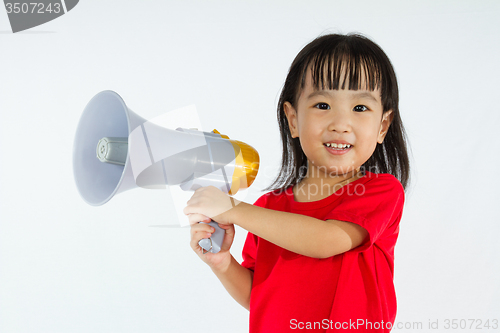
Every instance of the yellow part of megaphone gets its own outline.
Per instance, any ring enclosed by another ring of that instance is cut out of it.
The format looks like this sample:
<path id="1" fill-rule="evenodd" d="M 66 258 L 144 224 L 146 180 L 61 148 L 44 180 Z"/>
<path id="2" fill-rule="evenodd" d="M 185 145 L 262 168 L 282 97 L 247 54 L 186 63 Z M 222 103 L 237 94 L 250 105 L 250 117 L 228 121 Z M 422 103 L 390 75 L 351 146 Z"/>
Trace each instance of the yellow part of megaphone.
<path id="1" fill-rule="evenodd" d="M 237 193 L 240 188 L 247 188 L 251 186 L 257 175 L 259 166 L 259 156 L 257 152 L 254 148 L 243 142 L 235 140 L 229 140 L 235 148 L 236 158 L 236 162 L 235 171 L 233 175 L 231 189 L 229 193 L 232 195 Z M 247 181 L 244 182 L 240 181 L 243 179 Z M 237 154 L 239 150 L 240 154 Z"/>
<path id="2" fill-rule="evenodd" d="M 246 143 L 236 140 L 231 140 L 227 135 L 223 135 L 215 129 L 212 132 L 220 135 L 222 138 L 227 139 L 232 143 L 235 151 L 236 159 L 236 168 L 233 176 L 231 189 L 229 193 L 232 195 L 237 193 L 240 188 L 240 179 L 246 179 L 242 188 L 247 188 L 251 186 L 257 175 L 259 167 L 259 155 L 255 149 Z"/>

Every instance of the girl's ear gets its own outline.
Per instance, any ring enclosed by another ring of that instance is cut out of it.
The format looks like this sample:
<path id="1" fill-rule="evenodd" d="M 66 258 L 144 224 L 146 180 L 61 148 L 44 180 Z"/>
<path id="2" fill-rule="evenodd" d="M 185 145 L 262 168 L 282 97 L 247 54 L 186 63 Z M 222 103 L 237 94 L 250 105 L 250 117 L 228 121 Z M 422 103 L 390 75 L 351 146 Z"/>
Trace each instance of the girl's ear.
<path id="1" fill-rule="evenodd" d="M 389 110 L 383 114 L 379 133 L 377 141 L 380 144 L 382 144 L 385 137 L 387 133 L 394 116 L 392 110 Z"/>
<path id="2" fill-rule="evenodd" d="M 284 111 L 287 118 L 291 136 L 293 138 L 298 137 L 297 116 L 296 110 L 295 109 L 291 104 L 290 102 L 285 102 L 284 105 Z"/>

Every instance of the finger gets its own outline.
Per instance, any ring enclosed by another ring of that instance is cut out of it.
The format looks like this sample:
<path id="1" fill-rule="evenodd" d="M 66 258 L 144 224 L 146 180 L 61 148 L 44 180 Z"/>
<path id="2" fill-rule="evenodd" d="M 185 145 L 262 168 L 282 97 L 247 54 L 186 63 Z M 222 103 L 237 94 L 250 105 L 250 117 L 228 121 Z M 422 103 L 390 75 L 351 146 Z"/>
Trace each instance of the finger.
<path id="1" fill-rule="evenodd" d="M 198 193 L 206 190 L 208 186 L 203 186 L 201 187 L 200 187 L 194 191 L 194 193 Z"/>
<path id="2" fill-rule="evenodd" d="M 211 237 L 212 233 L 206 232 L 197 232 L 192 236 L 190 244 L 192 248 L 196 250 L 201 249 L 201 248 L 198 243 L 203 239 L 206 239 Z"/>
<path id="3" fill-rule="evenodd" d="M 191 225 L 191 235 L 193 235 L 197 232 L 213 233 L 215 230 L 215 228 L 205 223 L 199 223 L 197 224 Z"/>
<path id="4" fill-rule="evenodd" d="M 188 215 L 188 219 L 190 224 L 195 224 L 199 222 L 204 222 L 206 223 L 211 221 L 212 220 L 208 217 L 202 214 L 194 213 Z"/>
<path id="5" fill-rule="evenodd" d="M 221 250 L 229 250 L 231 246 L 234 239 L 235 234 L 235 230 L 234 225 L 230 225 L 228 229 L 225 230 L 225 235 L 223 241 L 221 245 Z"/>
<path id="6" fill-rule="evenodd" d="M 235 230 L 234 225 L 224 225 L 223 229 L 225 230 L 225 235 L 228 235 L 233 236 L 235 234 Z"/>
<path id="7" fill-rule="evenodd" d="M 212 232 L 206 231 L 199 231 L 195 232 L 192 238 L 198 242 L 203 239 L 206 239 L 211 237 L 212 236 Z"/>

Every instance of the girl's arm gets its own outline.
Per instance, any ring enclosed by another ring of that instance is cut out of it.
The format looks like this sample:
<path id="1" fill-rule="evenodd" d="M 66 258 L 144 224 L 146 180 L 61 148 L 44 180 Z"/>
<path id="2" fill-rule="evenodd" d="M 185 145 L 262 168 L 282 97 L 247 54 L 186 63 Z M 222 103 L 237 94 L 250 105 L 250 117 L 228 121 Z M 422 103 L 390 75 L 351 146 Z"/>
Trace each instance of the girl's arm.
<path id="1" fill-rule="evenodd" d="M 221 245 L 221 249 L 218 253 L 204 252 L 198 243 L 202 239 L 210 236 L 214 228 L 206 223 L 196 223 L 200 221 L 209 223 L 210 219 L 205 216 L 197 214 L 190 214 L 189 219 L 191 226 L 191 241 L 190 245 L 197 255 L 212 269 L 230 295 L 240 304 L 247 309 L 249 309 L 250 298 L 253 276 L 253 272 L 239 264 L 230 253 L 230 249 L 232 245 L 235 233 L 234 225 L 219 225 L 225 232 L 224 240 Z"/>
<path id="2" fill-rule="evenodd" d="M 272 210 L 248 204 L 240 201 L 235 207 L 225 213 L 227 220 L 266 240 L 295 253 L 316 258 L 327 258 L 345 252 L 362 244 L 368 234 L 365 228 L 353 223 L 334 220 L 321 220 L 303 215 Z"/>
<path id="3" fill-rule="evenodd" d="M 212 268 L 212 270 L 228 292 L 238 303 L 248 310 L 250 307 L 250 296 L 252 287 L 253 273 L 252 271 L 242 266 L 231 256 L 231 261 L 226 269 L 220 269 Z"/>
<path id="4" fill-rule="evenodd" d="M 327 258 L 345 252 L 362 244 L 368 235 L 366 229 L 354 223 L 332 220 L 325 221 L 303 215 L 277 211 L 256 206 L 241 202 L 229 196 L 213 186 L 198 188 L 186 205 L 184 214 L 197 213 L 210 217 L 215 221 L 221 224 L 236 224 L 256 235 L 290 251 L 315 258 Z"/>

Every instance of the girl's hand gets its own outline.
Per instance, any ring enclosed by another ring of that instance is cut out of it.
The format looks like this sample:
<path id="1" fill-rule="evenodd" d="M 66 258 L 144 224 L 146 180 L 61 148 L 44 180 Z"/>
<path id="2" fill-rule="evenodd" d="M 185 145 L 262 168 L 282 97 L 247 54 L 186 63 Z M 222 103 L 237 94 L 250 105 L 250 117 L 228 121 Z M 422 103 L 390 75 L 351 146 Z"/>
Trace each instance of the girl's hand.
<path id="1" fill-rule="evenodd" d="M 225 232 L 224 239 L 219 252 L 215 254 L 210 252 L 206 252 L 197 243 L 202 239 L 211 237 L 212 233 L 214 232 L 214 228 L 207 224 L 211 219 L 201 214 L 189 214 L 189 219 L 191 226 L 191 240 L 190 245 L 197 255 L 214 270 L 224 271 L 229 265 L 231 261 L 231 255 L 229 251 L 234 239 L 235 230 L 234 225 L 219 225 Z M 206 223 L 197 223 L 201 221 Z"/>
<path id="2" fill-rule="evenodd" d="M 214 186 L 209 186 L 205 187 L 202 187 L 196 190 L 184 209 L 183 211 L 185 215 L 194 214 L 200 214 L 211 219 L 220 224 L 232 224 L 229 218 L 229 211 L 241 202 L 226 194 Z M 196 223 L 192 222 L 190 217 L 190 223 Z"/>

